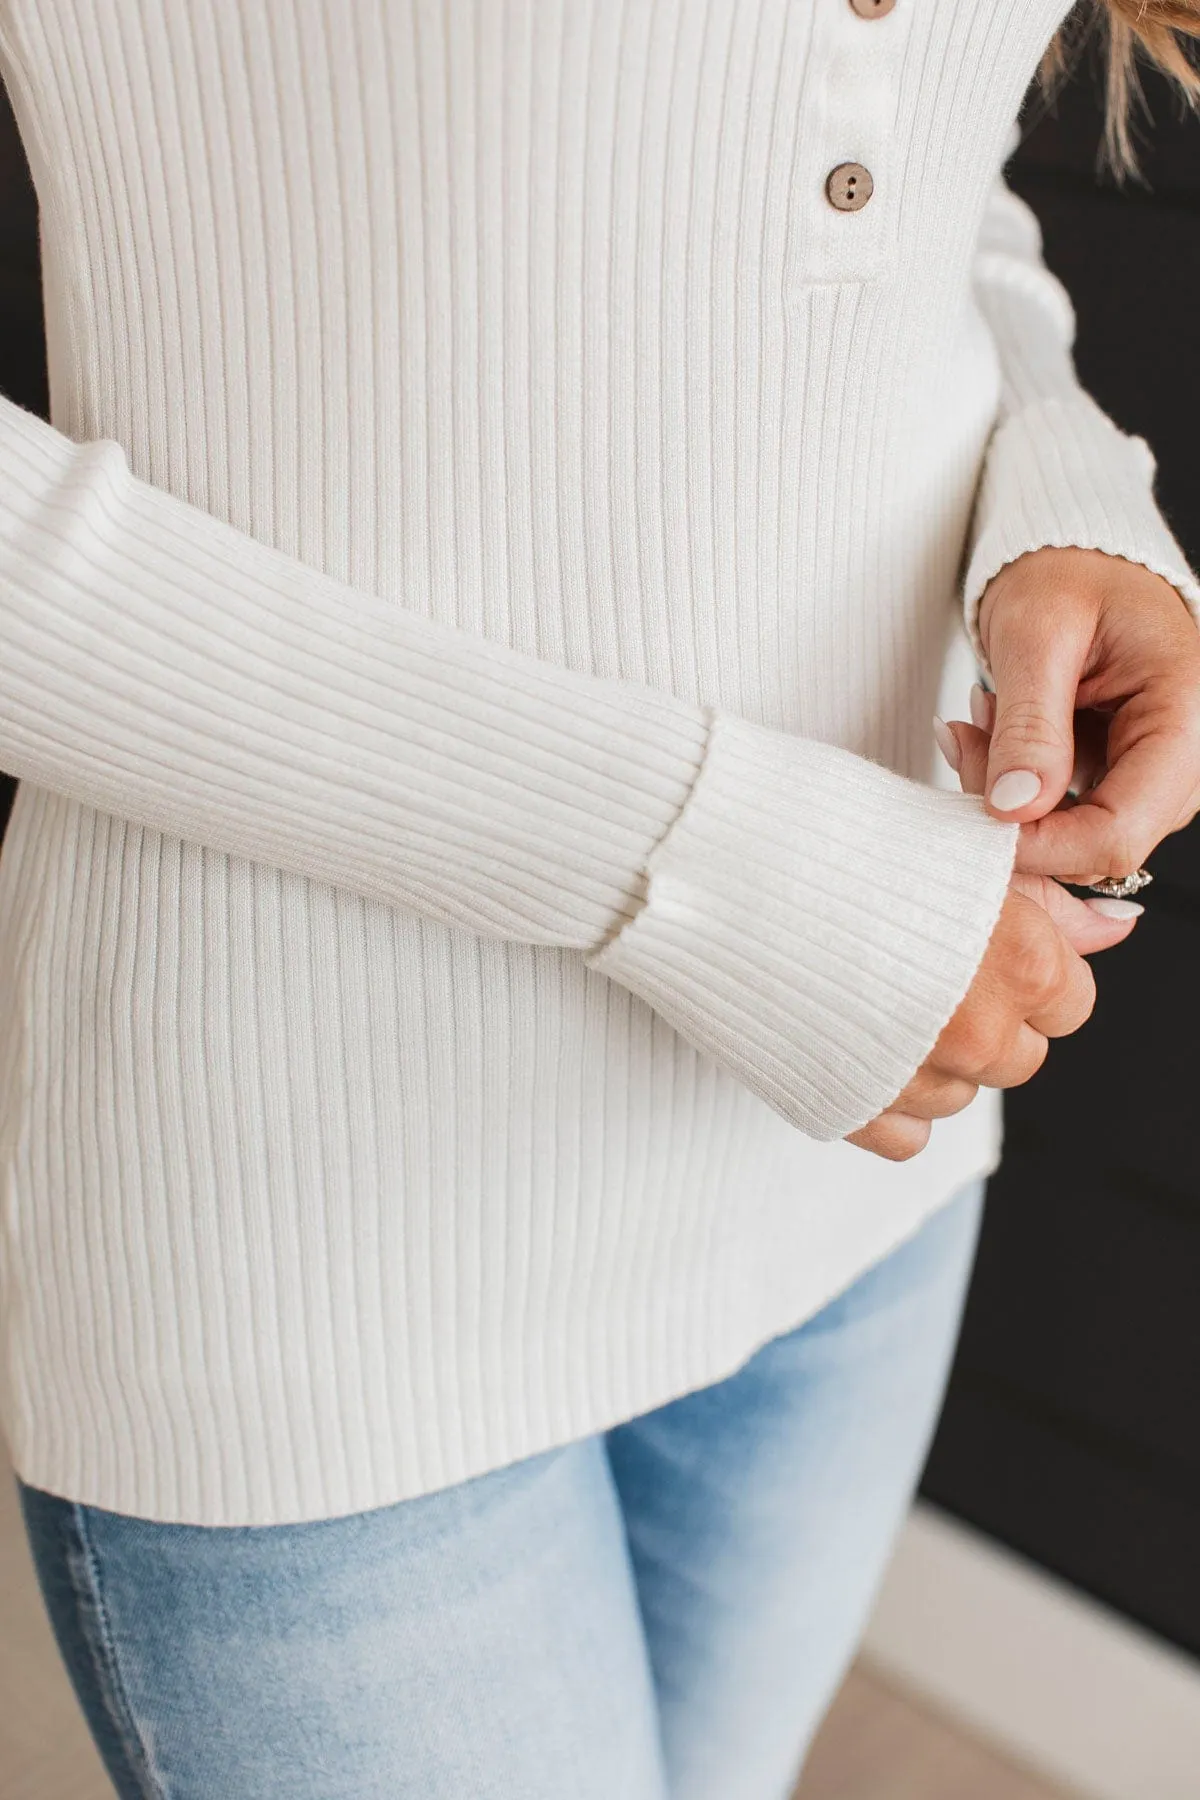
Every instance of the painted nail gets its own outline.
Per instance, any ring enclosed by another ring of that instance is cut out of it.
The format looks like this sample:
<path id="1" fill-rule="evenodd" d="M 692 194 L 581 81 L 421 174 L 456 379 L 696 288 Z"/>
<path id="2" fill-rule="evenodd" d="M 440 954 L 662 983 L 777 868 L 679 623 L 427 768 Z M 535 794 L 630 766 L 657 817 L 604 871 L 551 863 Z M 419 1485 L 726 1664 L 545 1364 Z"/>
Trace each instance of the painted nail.
<path id="1" fill-rule="evenodd" d="M 1144 912 L 1144 907 L 1137 902 L 1108 897 L 1090 897 L 1084 902 L 1097 913 L 1104 917 L 1116 920 L 1124 920 L 1136 917 Z"/>
<path id="2" fill-rule="evenodd" d="M 952 770 L 958 772 L 961 767 L 961 753 L 955 736 L 943 719 L 936 715 L 933 719 L 933 732 L 940 751 Z"/>
<path id="3" fill-rule="evenodd" d="M 969 699 L 970 712 L 973 723 L 981 730 L 991 731 L 994 719 L 995 696 L 976 682 L 971 689 Z"/>
<path id="4" fill-rule="evenodd" d="M 1013 811 L 1025 807 L 1035 799 L 1041 787 L 1041 778 L 1033 771 L 1022 769 L 1005 772 L 993 783 L 989 796 L 991 804 L 999 811 Z"/>

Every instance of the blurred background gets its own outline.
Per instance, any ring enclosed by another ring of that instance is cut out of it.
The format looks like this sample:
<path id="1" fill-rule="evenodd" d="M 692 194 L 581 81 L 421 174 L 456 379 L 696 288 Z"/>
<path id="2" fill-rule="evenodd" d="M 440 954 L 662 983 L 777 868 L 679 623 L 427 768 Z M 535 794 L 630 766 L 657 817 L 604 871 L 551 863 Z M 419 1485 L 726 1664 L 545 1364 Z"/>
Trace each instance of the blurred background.
<path id="1" fill-rule="evenodd" d="M 983 1237 L 957 1362 L 913 1526 L 901 1545 L 863 1660 L 831 1720 L 801 1791 L 805 1800 L 1029 1800 L 1067 1790 L 1099 1800 L 1180 1800 L 1200 1793 L 1200 1355 L 1200 828 L 1192 826 L 1155 852 L 1147 915 L 1127 946 L 1094 962 L 1100 1000 L 1087 1030 L 1058 1044 L 1034 1082 L 1008 1095 L 1005 1164 L 991 1183 Z M 1099 59 L 1087 56 L 1051 109 L 1032 93 L 1009 179 L 1042 219 L 1047 261 L 1070 290 L 1078 316 L 1076 360 L 1082 381 L 1122 428 L 1144 435 L 1159 457 L 1158 500 L 1194 566 L 1200 567 L 1200 465 L 1192 435 L 1200 412 L 1200 122 L 1149 72 L 1144 82 L 1150 117 L 1138 125 L 1145 184 L 1120 188 L 1096 171 L 1100 132 Z M 14 1509 L 6 1496 L 0 1516 L 0 1788 L 8 1800 L 96 1800 L 106 1794 L 36 1615 Z M 0 389 L 27 408 L 46 410 L 35 209 L 19 142 L 0 89 Z M 6 819 L 11 787 L 0 785 L 0 821 Z"/>
<path id="2" fill-rule="evenodd" d="M 1165 840 L 1153 857 L 1147 917 L 1120 952 L 1094 960 L 1100 1000 L 1089 1028 L 1056 1046 L 1035 1081 L 1007 1095 L 1005 1161 L 990 1189 L 985 1231 L 955 1375 L 923 1487 L 927 1497 L 1200 1657 L 1200 1057 L 1200 827 Z M 1117 190 L 1094 174 L 1100 122 L 1093 79 L 1082 69 L 1049 117 L 1027 103 L 1028 136 L 1008 171 L 1012 184 L 1040 215 L 1047 261 L 1071 292 L 1079 321 L 1075 360 L 1082 381 L 1123 429 L 1144 435 L 1158 455 L 1158 500 L 1194 567 L 1200 567 L 1200 467 L 1195 434 L 1200 408 L 1200 129 L 1161 82 L 1144 82 L 1154 124 L 1140 130 L 1148 188 Z"/>

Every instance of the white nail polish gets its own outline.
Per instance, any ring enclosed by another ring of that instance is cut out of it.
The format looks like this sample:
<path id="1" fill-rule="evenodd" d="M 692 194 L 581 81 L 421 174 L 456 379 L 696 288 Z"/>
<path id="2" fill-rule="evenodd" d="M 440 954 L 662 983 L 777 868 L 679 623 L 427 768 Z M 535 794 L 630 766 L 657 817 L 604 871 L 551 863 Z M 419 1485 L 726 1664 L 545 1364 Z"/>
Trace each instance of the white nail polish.
<path id="1" fill-rule="evenodd" d="M 1089 897 L 1084 901 L 1088 906 L 1103 917 L 1121 921 L 1139 916 L 1145 910 L 1142 905 L 1133 901 L 1103 897 Z"/>
<path id="2" fill-rule="evenodd" d="M 993 783 L 989 796 L 991 804 L 999 811 L 1014 811 L 1030 804 L 1037 796 L 1041 787 L 1041 779 L 1034 771 L 1018 769 L 1005 772 Z"/>
<path id="3" fill-rule="evenodd" d="M 987 731 L 991 730 L 994 698 L 980 683 L 975 683 L 971 689 L 969 699 L 971 719 L 977 728 Z"/>
<path id="4" fill-rule="evenodd" d="M 933 731 L 938 747 L 949 766 L 957 773 L 961 767 L 961 754 L 955 735 L 944 720 L 935 714 L 933 721 Z"/>

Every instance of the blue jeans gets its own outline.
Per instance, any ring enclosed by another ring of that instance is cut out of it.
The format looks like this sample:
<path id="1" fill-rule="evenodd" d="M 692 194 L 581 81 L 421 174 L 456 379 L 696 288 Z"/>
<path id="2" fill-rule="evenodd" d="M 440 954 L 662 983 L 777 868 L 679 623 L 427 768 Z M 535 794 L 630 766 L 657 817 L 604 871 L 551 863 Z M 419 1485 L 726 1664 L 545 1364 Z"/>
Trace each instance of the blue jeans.
<path id="1" fill-rule="evenodd" d="M 146 1522 L 21 1488 L 30 1544 L 59 1647 L 121 1800 L 708 1800 L 787 1800 L 808 1744 L 850 1660 L 927 1449 L 943 1391 L 975 1243 L 983 1184 L 971 1184 L 909 1240 L 801 1328 L 772 1340 L 731 1377 L 600 1434 L 429 1495 L 347 1517 L 295 1525 L 219 1528 Z"/>

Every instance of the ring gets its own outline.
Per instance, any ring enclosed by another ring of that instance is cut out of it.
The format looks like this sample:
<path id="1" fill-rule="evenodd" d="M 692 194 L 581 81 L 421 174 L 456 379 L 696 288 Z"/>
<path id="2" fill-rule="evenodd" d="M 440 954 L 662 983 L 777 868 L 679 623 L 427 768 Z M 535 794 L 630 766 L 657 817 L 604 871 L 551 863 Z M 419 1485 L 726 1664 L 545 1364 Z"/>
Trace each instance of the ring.
<path id="1" fill-rule="evenodd" d="M 1152 882 L 1153 876 L 1143 867 L 1121 878 L 1109 878 L 1093 884 L 1086 884 L 1091 892 L 1110 898 L 1123 899 L 1137 893 Z"/>

